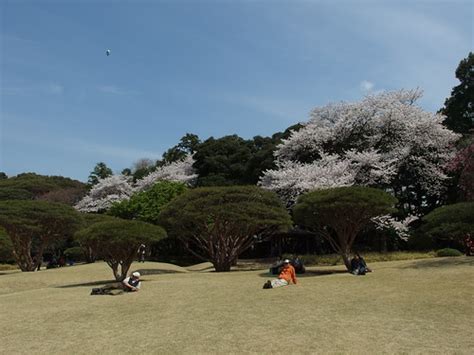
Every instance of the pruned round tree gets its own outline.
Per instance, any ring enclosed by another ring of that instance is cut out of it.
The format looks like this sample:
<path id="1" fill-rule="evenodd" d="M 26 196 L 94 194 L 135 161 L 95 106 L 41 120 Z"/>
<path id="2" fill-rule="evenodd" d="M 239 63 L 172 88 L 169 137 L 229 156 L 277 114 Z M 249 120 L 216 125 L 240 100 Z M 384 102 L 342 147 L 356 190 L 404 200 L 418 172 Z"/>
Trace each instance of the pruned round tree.
<path id="1" fill-rule="evenodd" d="M 350 255 L 353 243 L 358 234 L 374 217 L 387 214 L 394 211 L 393 207 L 397 201 L 393 196 L 379 189 L 364 187 L 353 186 L 318 190 L 307 193 L 299 197 L 293 209 L 293 216 L 295 223 L 317 232 L 330 243 L 336 252 L 340 254 L 348 270 L 350 269 Z"/>
<path id="2" fill-rule="evenodd" d="M 0 224 L 6 231 L 12 242 L 13 248 L 13 255 L 18 265 L 22 271 L 35 271 L 41 258 L 34 259 L 33 255 L 42 255 L 44 250 L 52 243 L 59 240 L 65 239 L 73 234 L 80 224 L 81 216 L 72 207 L 62 204 L 43 201 L 34 201 L 10 200 L 10 201 L 0 201 Z"/>
<path id="3" fill-rule="evenodd" d="M 233 262 L 237 260 L 238 256 L 252 245 L 258 237 L 266 237 L 277 231 L 287 230 L 291 224 L 290 217 L 275 193 L 253 186 L 233 186 L 229 187 L 208 187 L 191 190 L 179 196 L 168 204 L 160 214 L 160 224 L 166 228 L 169 235 L 179 238 L 192 254 L 204 260 L 209 260 L 213 264 L 216 271 L 229 271 Z"/>
<path id="4" fill-rule="evenodd" d="M 110 217 L 110 219 L 106 221 L 95 223 L 86 228 L 82 229 L 76 233 L 75 238 L 82 244 L 94 244 L 97 248 L 98 256 L 103 259 L 112 269 L 114 276 L 117 281 L 121 281 L 125 278 L 132 263 L 137 255 L 137 251 L 141 244 L 149 244 L 165 237 L 166 233 L 164 229 L 158 226 L 139 221 L 126 220 Z"/>
<path id="5" fill-rule="evenodd" d="M 434 238 L 456 240 L 462 241 L 462 240 L 467 234 L 474 235 L 474 202 L 465 202 L 440 207 L 434 210 L 422 218 L 423 224 L 420 231 Z"/>
<path id="6" fill-rule="evenodd" d="M 98 241 L 94 239 L 86 239 L 78 240 L 75 238 L 82 248 L 84 253 L 86 263 L 92 263 L 96 261 L 98 257 L 99 248 Z M 96 223 L 114 220 L 114 217 L 105 214 L 91 213 L 81 213 L 82 219 L 82 223 L 80 229 L 84 229 Z"/>

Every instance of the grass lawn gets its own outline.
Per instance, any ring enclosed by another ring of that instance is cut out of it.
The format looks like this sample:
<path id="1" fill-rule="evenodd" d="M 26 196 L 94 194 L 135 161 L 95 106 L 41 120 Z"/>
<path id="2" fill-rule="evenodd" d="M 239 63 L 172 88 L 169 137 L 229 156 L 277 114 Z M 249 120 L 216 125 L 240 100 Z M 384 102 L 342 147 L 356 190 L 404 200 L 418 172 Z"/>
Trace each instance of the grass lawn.
<path id="1" fill-rule="evenodd" d="M 116 296 L 89 296 L 90 289 L 111 280 L 111 271 L 103 262 L 31 273 L 12 271 L 0 272 L 0 353 L 55 353 L 71 354 L 110 353 L 239 353 L 244 352 L 267 353 L 460 353 L 471 354 L 474 347 L 473 328 L 474 258 L 459 257 L 371 263 L 374 272 L 365 276 L 353 276 L 343 272 L 342 266 L 311 267 L 305 275 L 300 276 L 298 285 L 264 291 L 261 286 L 269 277 L 267 270 L 237 271 L 226 273 L 202 272 L 207 270 L 205 263 L 190 270 L 168 264 L 155 263 L 133 264 L 131 270 L 144 270 L 142 289 L 139 293 Z"/>

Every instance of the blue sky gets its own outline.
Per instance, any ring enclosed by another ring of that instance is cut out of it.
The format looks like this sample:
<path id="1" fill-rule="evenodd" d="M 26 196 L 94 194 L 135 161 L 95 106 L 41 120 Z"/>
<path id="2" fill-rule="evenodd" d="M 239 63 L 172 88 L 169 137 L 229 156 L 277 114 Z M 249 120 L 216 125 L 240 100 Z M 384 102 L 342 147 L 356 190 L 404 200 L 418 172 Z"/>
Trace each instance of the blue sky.
<path id="1" fill-rule="evenodd" d="M 50 175 L 62 175 L 85 181 L 96 163 L 102 160 L 117 173 L 141 158 L 158 159 L 166 149 L 176 144 L 186 132 L 198 134 L 201 139 L 236 134 L 248 139 L 256 135 L 271 135 L 307 118 L 311 109 L 331 102 L 359 100 L 369 92 L 418 87 L 425 91 L 421 104 L 428 111 L 436 112 L 457 83 L 454 72 L 458 64 L 474 47 L 473 32 L 474 14 L 473 1 L 450 0 L 446 1 L 297 1 L 181 0 L 157 1 L 92 1 L 0 0 L 1 21 L 0 44 L 1 76 L 0 169 L 10 176 L 29 171 Z M 105 50 L 112 50 L 107 58 Z"/>

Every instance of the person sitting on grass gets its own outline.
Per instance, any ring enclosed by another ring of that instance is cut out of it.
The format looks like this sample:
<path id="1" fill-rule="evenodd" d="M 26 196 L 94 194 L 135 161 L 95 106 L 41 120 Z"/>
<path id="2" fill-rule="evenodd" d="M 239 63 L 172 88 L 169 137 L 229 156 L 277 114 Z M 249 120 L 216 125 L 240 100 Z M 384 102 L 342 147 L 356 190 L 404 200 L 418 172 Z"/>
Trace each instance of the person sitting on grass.
<path id="1" fill-rule="evenodd" d="M 292 282 L 297 285 L 297 281 L 294 267 L 290 264 L 290 260 L 286 259 L 285 258 L 283 265 L 283 266 L 277 279 L 272 280 L 268 280 L 264 285 L 263 287 L 264 289 L 280 287 L 289 285 L 291 281 Z"/>
<path id="2" fill-rule="evenodd" d="M 364 259 L 357 253 L 355 253 L 354 257 L 351 261 L 351 270 L 350 272 L 355 275 L 364 275 L 368 272 L 371 272 L 372 270 L 368 268 L 366 263 Z"/>
<path id="3" fill-rule="evenodd" d="M 140 276 L 141 276 L 139 272 L 133 272 L 130 277 L 125 278 L 122 282 L 124 289 L 124 291 L 129 292 L 135 292 L 139 291 L 141 284 L 140 280 Z"/>

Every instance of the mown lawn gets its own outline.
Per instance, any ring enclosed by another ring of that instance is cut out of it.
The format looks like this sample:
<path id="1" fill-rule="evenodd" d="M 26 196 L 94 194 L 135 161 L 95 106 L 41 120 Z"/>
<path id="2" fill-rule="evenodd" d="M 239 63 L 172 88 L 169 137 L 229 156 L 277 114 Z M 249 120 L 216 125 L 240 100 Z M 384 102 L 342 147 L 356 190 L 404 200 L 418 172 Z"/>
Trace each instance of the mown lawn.
<path id="1" fill-rule="evenodd" d="M 150 274 L 145 275 L 140 293 L 115 296 L 89 296 L 91 288 L 110 279 L 111 271 L 104 263 L 100 263 L 29 273 L 6 271 L 0 273 L 0 353 L 46 353 L 79 354 L 102 353 L 157 353 L 164 354 L 187 353 L 346 353 L 471 353 L 474 346 L 472 331 L 473 324 L 474 258 L 459 257 L 372 263 L 373 273 L 357 277 L 343 272 L 341 266 L 311 267 L 306 275 L 300 277 L 300 285 L 264 291 L 261 286 L 268 277 L 267 270 L 220 273 L 195 271 L 206 268 L 195 267 L 192 272 L 169 264 L 156 263 L 134 264 L 131 269 L 143 269 Z"/>

